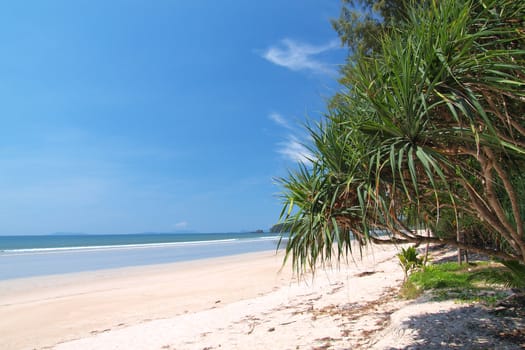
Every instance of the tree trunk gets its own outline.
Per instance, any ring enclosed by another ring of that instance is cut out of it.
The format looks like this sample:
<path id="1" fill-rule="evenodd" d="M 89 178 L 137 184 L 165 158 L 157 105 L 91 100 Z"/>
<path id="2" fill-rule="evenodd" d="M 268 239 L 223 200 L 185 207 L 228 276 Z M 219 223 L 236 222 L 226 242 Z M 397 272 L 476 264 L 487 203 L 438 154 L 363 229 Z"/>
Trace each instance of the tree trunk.
<path id="1" fill-rule="evenodd" d="M 461 214 L 457 214 L 459 215 L 456 229 L 457 231 L 457 242 L 462 243 L 464 243 L 464 234 L 461 230 L 459 226 L 461 222 L 462 218 Z M 462 262 L 463 252 L 464 250 L 458 247 L 457 257 L 458 261 L 458 265 L 459 263 L 461 266 Z"/>

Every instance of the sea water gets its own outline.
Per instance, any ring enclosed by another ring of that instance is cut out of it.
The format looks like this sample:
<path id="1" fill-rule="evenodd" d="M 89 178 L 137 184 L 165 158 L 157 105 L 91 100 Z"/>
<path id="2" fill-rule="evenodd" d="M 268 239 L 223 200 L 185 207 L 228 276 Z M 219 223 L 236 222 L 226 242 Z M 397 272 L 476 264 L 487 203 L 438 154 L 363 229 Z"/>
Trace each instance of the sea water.
<path id="1" fill-rule="evenodd" d="M 191 234 L 143 234 L 101 235 L 59 235 L 25 236 L 0 236 L 0 280 L 105 269 L 177 262 L 201 259 L 277 249 L 280 237 L 275 235 L 248 233 L 210 233 L 204 234 L 195 233 Z"/>

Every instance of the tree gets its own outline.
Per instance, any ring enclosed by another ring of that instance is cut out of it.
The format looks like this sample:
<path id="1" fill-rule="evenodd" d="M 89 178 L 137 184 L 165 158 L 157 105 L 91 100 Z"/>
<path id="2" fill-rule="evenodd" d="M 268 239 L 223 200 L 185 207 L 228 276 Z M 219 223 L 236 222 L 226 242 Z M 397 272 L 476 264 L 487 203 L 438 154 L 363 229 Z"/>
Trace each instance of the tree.
<path id="1" fill-rule="evenodd" d="M 342 6 L 339 18 L 331 21 L 333 27 L 340 37 L 342 44 L 348 47 L 351 51 L 350 60 L 354 58 L 353 54 L 363 53 L 367 55 L 373 55 L 373 53 L 379 51 L 381 47 L 380 39 L 384 33 L 390 32 L 397 24 L 405 18 L 407 11 L 407 0 L 342 0 L 343 6 Z"/>
<path id="2" fill-rule="evenodd" d="M 352 68 L 360 56 L 374 56 L 381 48 L 381 39 L 385 34 L 390 33 L 406 18 L 407 10 L 407 0 L 342 0 L 342 5 L 339 18 L 331 20 L 331 24 L 340 37 L 342 45 L 348 47 L 349 53 L 346 64 L 341 66 L 341 75 L 340 82 L 343 86 L 351 84 L 351 80 Z M 329 102 L 330 107 L 339 104 L 344 103 L 344 93 L 336 93 Z"/>
<path id="3" fill-rule="evenodd" d="M 525 180 L 520 170 L 525 164 L 525 3 L 507 0 L 465 1 L 435 0 L 408 7 L 404 20 L 382 37 L 373 55 L 359 55 L 345 71 L 346 92 L 333 101 L 326 119 L 309 129 L 313 140 L 311 165 L 303 165 L 281 180 L 284 188 L 283 222 L 292 227 L 286 250 L 298 271 L 308 267 L 315 269 L 317 262 L 352 253 L 351 240 L 366 244 L 441 242 L 510 260 L 525 262 L 525 237 L 523 223 L 525 216 Z M 442 230 L 443 223 L 452 223 L 455 230 Z"/>

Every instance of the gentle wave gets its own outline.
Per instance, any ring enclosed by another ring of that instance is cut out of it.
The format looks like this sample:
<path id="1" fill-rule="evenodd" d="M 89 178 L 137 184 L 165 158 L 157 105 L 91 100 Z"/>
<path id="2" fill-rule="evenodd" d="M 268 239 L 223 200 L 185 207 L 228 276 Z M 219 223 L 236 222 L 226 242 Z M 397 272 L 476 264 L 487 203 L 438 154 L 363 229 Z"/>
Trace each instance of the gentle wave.
<path id="1" fill-rule="evenodd" d="M 279 239 L 282 237 L 280 236 L 267 236 L 263 237 L 259 237 L 255 239 L 257 240 L 274 240 Z"/>
<path id="2" fill-rule="evenodd" d="M 113 245 L 86 246 L 68 247 L 35 248 L 14 249 L 0 250 L 0 253 L 10 254 L 23 253 L 31 254 L 36 253 L 46 253 L 72 251 L 89 251 L 108 250 L 131 249 L 156 248 L 174 246 L 203 245 L 201 244 L 218 244 L 239 241 L 239 239 L 223 239 L 219 240 L 194 241 L 176 242 L 152 243 L 133 244 Z"/>
<path id="3" fill-rule="evenodd" d="M 210 240 L 194 241 L 174 242 L 152 243 L 131 244 L 111 245 L 83 246 L 63 247 L 33 248 L 11 249 L 4 250 L 0 250 L 0 254 L 13 256 L 14 255 L 41 254 L 45 254 L 65 252 L 86 252 L 112 250 L 139 249 L 158 248 L 180 246 L 208 245 L 215 244 L 243 243 L 278 240 L 281 236 L 267 236 L 253 239 L 243 239 L 237 238 Z"/>

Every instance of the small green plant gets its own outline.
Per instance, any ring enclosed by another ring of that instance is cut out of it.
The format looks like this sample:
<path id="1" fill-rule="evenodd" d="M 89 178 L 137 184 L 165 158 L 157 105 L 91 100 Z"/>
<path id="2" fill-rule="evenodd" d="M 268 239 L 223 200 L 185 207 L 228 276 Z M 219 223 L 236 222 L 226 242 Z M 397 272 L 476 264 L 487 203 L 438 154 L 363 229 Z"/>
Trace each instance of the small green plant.
<path id="1" fill-rule="evenodd" d="M 406 280 L 401 287 L 399 294 L 401 298 L 408 299 L 414 299 L 418 297 L 422 294 L 422 291 L 416 284 L 409 280 Z"/>
<path id="2" fill-rule="evenodd" d="M 397 255 L 399 260 L 399 264 L 400 264 L 403 270 L 404 274 L 404 281 L 406 282 L 410 273 L 414 270 L 423 266 L 423 260 L 418 257 L 418 253 L 414 247 L 410 247 L 406 248 L 402 248 L 400 253 Z"/>
<path id="3" fill-rule="evenodd" d="M 462 302 L 481 302 L 488 305 L 492 305 L 509 295 L 497 287 L 506 285 L 503 283 L 496 283 L 498 278 L 501 274 L 502 269 L 508 272 L 506 268 L 490 263 L 482 262 L 470 265 L 462 265 L 451 262 L 427 266 L 426 268 L 411 274 L 405 284 L 406 285 L 412 284 L 422 292 L 426 290 L 431 290 L 435 300 L 448 300 L 452 299 Z M 409 298 L 403 294 L 404 285 L 400 293 L 402 297 Z"/>
<path id="4" fill-rule="evenodd" d="M 472 279 L 482 279 L 486 280 L 489 284 L 497 284 L 502 285 L 508 288 L 512 288 L 525 289 L 525 265 L 517 261 L 499 261 L 504 267 L 480 271 L 472 275 Z"/>
<path id="5" fill-rule="evenodd" d="M 419 271 L 410 276 L 410 280 L 425 290 L 432 289 L 455 288 L 471 288 L 471 281 L 469 281 L 469 275 L 466 270 L 460 265 L 456 263 L 444 263 L 442 264 L 430 265 L 426 267 L 424 271 Z"/>
<path id="6" fill-rule="evenodd" d="M 496 304 L 508 296 L 508 293 L 496 290 L 483 289 L 477 288 L 471 288 L 461 289 L 453 288 L 451 289 L 438 289 L 434 291 L 433 295 L 434 295 L 433 299 L 439 301 L 448 300 L 452 299 L 462 303 L 482 303 L 486 305 L 492 306 Z"/>

